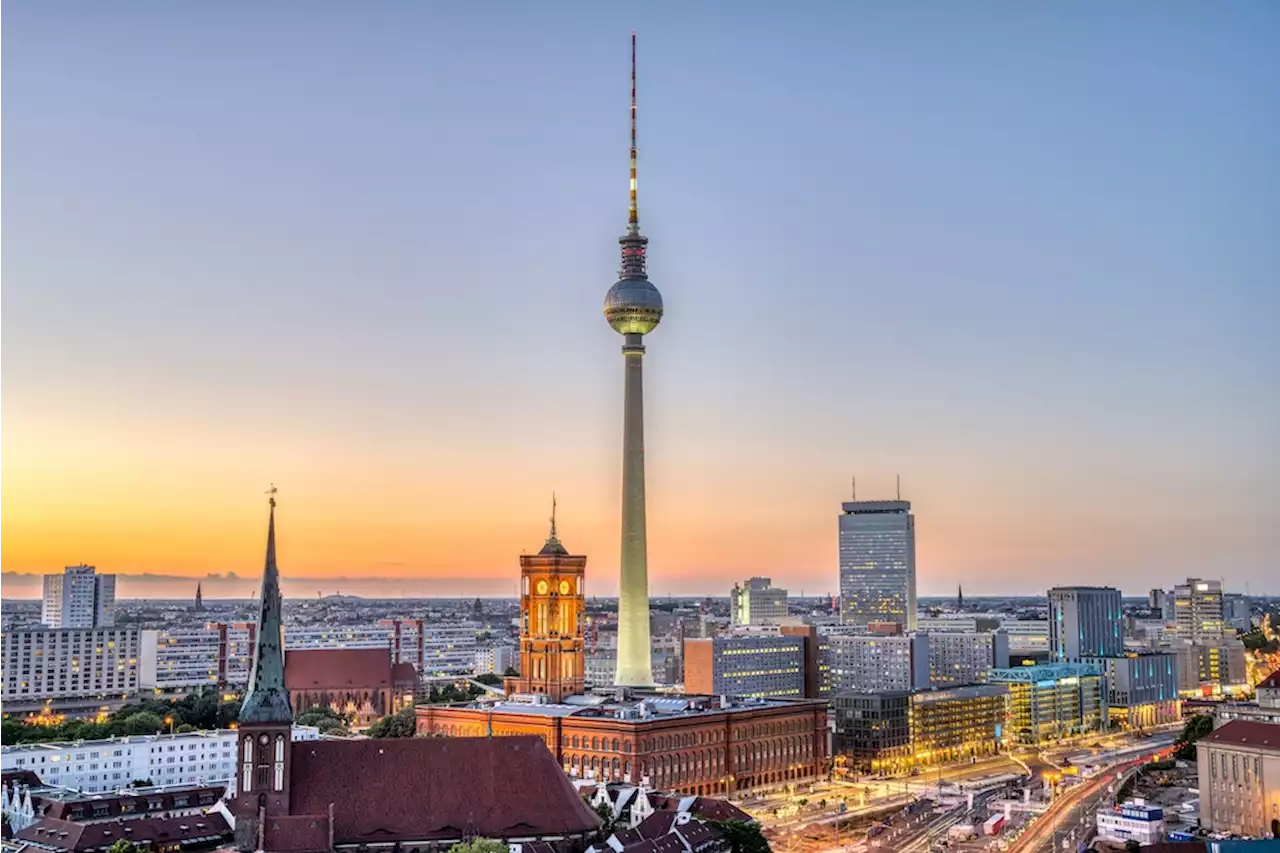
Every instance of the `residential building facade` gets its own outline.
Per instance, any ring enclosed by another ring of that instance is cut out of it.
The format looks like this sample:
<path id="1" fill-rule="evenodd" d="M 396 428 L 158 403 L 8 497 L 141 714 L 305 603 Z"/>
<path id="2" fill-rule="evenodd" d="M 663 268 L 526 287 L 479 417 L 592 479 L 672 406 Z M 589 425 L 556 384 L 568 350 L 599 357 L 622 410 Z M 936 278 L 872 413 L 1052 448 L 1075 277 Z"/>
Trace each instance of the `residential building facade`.
<path id="1" fill-rule="evenodd" d="M 1174 586 L 1174 603 L 1177 637 L 1185 642 L 1196 643 L 1221 639 L 1224 632 L 1223 591 L 1221 582 L 1189 577 L 1186 583 Z"/>
<path id="2" fill-rule="evenodd" d="M 122 697 L 137 691 L 139 684 L 140 633 L 137 628 L 86 628 L 72 629 L 5 631 L 3 635 L 0 677 L 3 683 L 3 701 L 20 703 L 73 698 Z"/>
<path id="3" fill-rule="evenodd" d="M 929 632 L 929 673 L 931 686 L 938 687 L 981 683 L 986 681 L 987 673 L 993 668 L 1008 668 L 1010 659 L 1008 634 L 1001 630 L 980 632 Z"/>
<path id="4" fill-rule="evenodd" d="M 98 575 L 94 566 L 82 565 L 66 567 L 63 574 L 50 574 L 43 577 L 42 625 L 51 629 L 80 629 L 113 627 L 115 612 L 115 575 Z"/>
<path id="5" fill-rule="evenodd" d="M 849 691 L 867 693 L 921 689 L 930 686 L 930 634 L 916 634 L 889 636 L 852 635 L 833 632 L 826 635 L 826 657 L 828 688 L 830 693 L 835 694 Z"/>

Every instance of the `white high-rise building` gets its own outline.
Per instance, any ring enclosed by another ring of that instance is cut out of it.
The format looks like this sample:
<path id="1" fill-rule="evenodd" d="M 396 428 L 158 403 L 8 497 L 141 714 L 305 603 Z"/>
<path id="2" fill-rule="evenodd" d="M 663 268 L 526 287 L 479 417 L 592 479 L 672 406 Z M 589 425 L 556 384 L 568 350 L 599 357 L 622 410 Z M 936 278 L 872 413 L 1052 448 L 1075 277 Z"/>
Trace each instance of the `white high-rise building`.
<path id="1" fill-rule="evenodd" d="M 753 577 L 748 579 L 740 586 L 736 584 L 731 591 L 731 621 L 733 625 L 777 625 L 785 621 L 788 615 L 788 594 L 786 589 L 771 587 L 771 578 Z"/>
<path id="2" fill-rule="evenodd" d="M 851 501 L 842 504 L 843 512 L 839 519 L 839 575 L 842 624 L 864 627 L 873 622 L 897 622 L 907 632 L 915 630 L 917 613 L 914 516 L 910 512 L 910 502 L 901 500 L 886 501 Z"/>
<path id="3" fill-rule="evenodd" d="M 0 674 L 3 702 L 26 703 L 57 699 L 121 697 L 136 691 L 139 685 L 140 636 L 137 628 L 92 628 L 84 629 L 4 631 Z"/>
<path id="4" fill-rule="evenodd" d="M 826 665 L 829 689 L 832 695 L 845 691 L 872 692 L 925 689 L 930 686 L 930 636 L 926 634 L 896 635 L 853 635 L 829 633 L 823 651 Z"/>
<path id="5" fill-rule="evenodd" d="M 51 629 L 77 629 L 113 626 L 115 613 L 115 575 L 97 575 L 94 566 L 79 565 L 67 567 L 62 575 L 54 574 L 44 575 L 43 583 L 42 624 Z"/>
<path id="6" fill-rule="evenodd" d="M 1194 643 L 1221 639 L 1224 632 L 1223 593 L 1221 582 L 1190 577 L 1186 583 L 1175 586 L 1174 599 L 1176 631 L 1178 639 Z"/>

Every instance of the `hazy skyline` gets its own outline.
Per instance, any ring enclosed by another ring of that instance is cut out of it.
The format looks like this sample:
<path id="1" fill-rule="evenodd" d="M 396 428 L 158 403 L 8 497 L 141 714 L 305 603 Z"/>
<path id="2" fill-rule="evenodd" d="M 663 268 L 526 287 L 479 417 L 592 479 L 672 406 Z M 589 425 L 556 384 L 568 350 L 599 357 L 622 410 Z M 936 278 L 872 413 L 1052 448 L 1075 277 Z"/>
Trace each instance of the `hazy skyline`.
<path id="1" fill-rule="evenodd" d="M 1225 579 L 1229 589 L 1280 592 L 1280 352 L 1280 161 L 1280 8 L 1268 3 L 1076 5 L 815 4 L 786 17 L 774 3 L 697 8 L 686 5 L 500 4 L 503 12 L 423 4 L 11 4 L 4 9 L 3 569 L 41 573 L 84 561 L 109 572 L 256 577 L 261 567 L 268 482 L 280 486 L 281 568 L 285 575 L 441 578 L 441 595 L 508 594 L 521 551 L 540 546 L 554 488 L 565 546 L 588 557 L 588 593 L 617 592 L 623 359 L 601 312 L 626 218 L 629 32 L 639 31 L 640 215 L 669 316 L 645 344 L 649 562 L 652 594 L 717 593 L 752 573 L 807 593 L 836 590 L 836 517 L 856 473 L 861 497 L 892 496 L 896 473 L 917 517 L 920 594 L 1036 593 L 1063 583 L 1115 583 L 1131 594 L 1193 575 Z"/>

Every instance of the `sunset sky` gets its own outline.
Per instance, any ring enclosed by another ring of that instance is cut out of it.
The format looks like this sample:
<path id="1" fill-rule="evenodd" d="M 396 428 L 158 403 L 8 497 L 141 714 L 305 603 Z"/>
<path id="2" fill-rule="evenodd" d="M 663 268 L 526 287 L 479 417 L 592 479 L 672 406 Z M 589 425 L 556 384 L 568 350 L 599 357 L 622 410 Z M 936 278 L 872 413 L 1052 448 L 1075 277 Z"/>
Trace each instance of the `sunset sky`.
<path id="1" fill-rule="evenodd" d="M 555 489 L 565 545 L 588 556 L 592 592 L 617 592 L 623 373 L 620 340 L 600 316 L 626 219 L 628 38 L 640 34 L 640 214 L 667 317 L 647 341 L 645 402 L 652 593 L 726 593 L 733 579 L 760 573 L 809 595 L 836 589 L 836 517 L 856 473 L 860 498 L 892 496 L 897 473 L 917 515 L 921 593 L 1034 593 L 1058 583 L 1112 583 L 1135 595 L 1193 574 L 1224 579 L 1230 589 L 1280 593 L 1280 66 L 1280 3 L 804 3 L 805 15 L 773 3 L 18 3 L 4 5 L 2 569 L 37 574 L 81 561 L 118 573 L 255 575 L 261 568 L 268 484 L 279 486 L 282 570 L 287 577 L 404 579 L 416 594 L 511 594 L 521 550 L 540 547 Z"/>

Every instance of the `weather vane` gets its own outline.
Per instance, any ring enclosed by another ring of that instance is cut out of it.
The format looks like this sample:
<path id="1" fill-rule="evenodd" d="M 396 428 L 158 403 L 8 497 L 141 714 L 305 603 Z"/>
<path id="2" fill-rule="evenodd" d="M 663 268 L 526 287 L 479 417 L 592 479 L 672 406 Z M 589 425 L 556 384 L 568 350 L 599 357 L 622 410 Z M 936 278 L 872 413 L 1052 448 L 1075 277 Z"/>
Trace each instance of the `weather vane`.
<path id="1" fill-rule="evenodd" d="M 273 482 L 265 493 L 269 496 L 269 504 L 273 509 L 276 505 L 275 497 L 277 490 Z"/>

